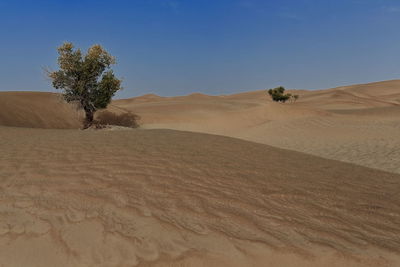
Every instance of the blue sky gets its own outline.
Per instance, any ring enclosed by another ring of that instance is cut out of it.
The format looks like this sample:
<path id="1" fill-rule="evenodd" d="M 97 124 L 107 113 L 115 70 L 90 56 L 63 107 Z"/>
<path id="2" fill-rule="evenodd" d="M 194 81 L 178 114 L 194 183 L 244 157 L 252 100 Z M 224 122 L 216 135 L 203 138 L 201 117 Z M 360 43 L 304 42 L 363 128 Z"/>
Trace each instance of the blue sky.
<path id="1" fill-rule="evenodd" d="M 288 88 L 309 89 L 320 89 L 355 83 L 361 83 L 400 78 L 400 1 L 396 0 L 181 0 L 64 0 L 0 0 L 0 91 L 55 91 L 43 73 L 42 67 L 56 68 L 56 47 L 67 41 L 71 41 L 78 47 L 85 49 L 98 42 L 117 58 L 118 63 L 114 68 L 118 76 L 123 77 L 124 90 L 116 97 L 129 97 L 149 93 L 164 95 L 181 95 L 196 92 L 211 94 L 223 94 L 267 88 L 283 85 Z"/>

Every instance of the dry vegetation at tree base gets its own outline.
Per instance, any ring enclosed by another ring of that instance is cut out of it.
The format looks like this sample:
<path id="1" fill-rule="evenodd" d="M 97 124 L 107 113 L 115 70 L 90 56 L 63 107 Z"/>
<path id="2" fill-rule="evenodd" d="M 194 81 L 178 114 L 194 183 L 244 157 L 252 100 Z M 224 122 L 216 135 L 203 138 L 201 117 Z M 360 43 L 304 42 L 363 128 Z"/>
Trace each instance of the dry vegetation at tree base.
<path id="1" fill-rule="evenodd" d="M 97 114 L 99 120 L 127 123 L 137 122 L 135 115 L 140 116 L 140 128 L 126 131 L 78 131 L 83 115 L 70 106 L 62 103 L 58 95 L 49 93 L 7 92 L 0 94 L 0 266 L 300 266 L 352 266 L 400 266 L 400 137 L 400 80 L 316 91 L 288 92 L 301 95 L 297 102 L 284 104 L 273 102 L 265 90 L 224 96 L 210 96 L 199 94 L 177 97 L 161 97 L 152 95 L 113 101 L 107 110 Z"/>

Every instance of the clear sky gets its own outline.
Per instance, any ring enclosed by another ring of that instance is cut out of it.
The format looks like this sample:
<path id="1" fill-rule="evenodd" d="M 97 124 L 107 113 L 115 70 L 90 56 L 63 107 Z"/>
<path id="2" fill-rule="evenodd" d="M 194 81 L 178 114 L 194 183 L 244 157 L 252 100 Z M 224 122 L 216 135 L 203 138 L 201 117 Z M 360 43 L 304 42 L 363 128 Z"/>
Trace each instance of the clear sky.
<path id="1" fill-rule="evenodd" d="M 56 47 L 67 41 L 73 42 L 76 46 L 86 50 L 92 44 L 99 43 L 117 58 L 118 63 L 114 68 L 118 76 L 123 77 L 124 90 L 117 97 L 129 97 L 149 93 L 154 93 L 166 96 L 200 92 L 210 94 L 223 94 L 267 88 L 283 85 L 288 88 L 309 89 L 320 89 L 349 84 L 400 78 L 400 0 L 146 0 L 0 0 L 0 91 L 22 90 L 27 91 L 55 91 L 43 73 L 42 67 L 56 68 Z"/>

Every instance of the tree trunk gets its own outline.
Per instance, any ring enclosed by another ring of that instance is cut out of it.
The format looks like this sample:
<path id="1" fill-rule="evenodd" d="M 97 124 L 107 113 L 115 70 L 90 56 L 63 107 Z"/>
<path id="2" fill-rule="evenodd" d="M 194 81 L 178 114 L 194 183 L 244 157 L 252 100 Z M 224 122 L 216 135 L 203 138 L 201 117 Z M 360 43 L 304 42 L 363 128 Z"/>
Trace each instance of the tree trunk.
<path id="1" fill-rule="evenodd" d="M 90 127 L 91 125 L 92 127 L 94 117 L 94 113 L 93 111 L 89 109 L 85 109 L 85 119 L 83 129 L 86 129 Z"/>

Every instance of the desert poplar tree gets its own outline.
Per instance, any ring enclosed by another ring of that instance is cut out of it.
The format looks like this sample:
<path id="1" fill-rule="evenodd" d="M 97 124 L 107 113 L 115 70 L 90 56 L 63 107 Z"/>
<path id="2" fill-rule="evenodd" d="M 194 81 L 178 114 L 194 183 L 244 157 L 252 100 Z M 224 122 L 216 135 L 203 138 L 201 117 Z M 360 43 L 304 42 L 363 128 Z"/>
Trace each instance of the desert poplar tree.
<path id="1" fill-rule="evenodd" d="M 84 129 L 89 127 L 93 124 L 94 114 L 98 109 L 105 109 L 110 102 L 112 98 L 117 91 L 122 89 L 121 84 L 121 80 L 116 78 L 110 66 L 115 64 L 115 58 L 113 57 L 99 45 L 94 45 L 88 49 L 87 54 L 82 54 L 81 49 L 75 49 L 72 43 L 67 42 L 58 48 L 59 57 L 58 58 L 58 63 L 60 70 L 48 73 L 54 87 L 63 90 L 63 96 L 66 101 L 76 103 L 85 112 Z"/>

